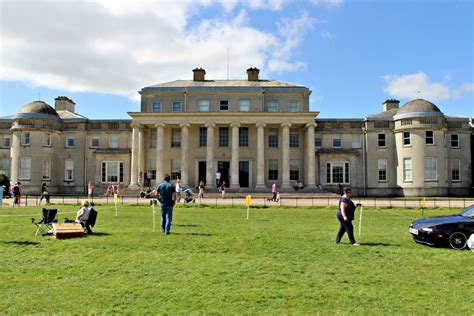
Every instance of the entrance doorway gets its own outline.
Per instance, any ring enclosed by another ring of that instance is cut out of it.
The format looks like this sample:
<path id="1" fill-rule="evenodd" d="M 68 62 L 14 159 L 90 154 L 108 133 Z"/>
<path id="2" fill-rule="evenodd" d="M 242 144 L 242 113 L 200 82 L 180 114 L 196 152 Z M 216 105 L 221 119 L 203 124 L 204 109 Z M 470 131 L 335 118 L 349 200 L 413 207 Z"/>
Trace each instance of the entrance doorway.
<path id="1" fill-rule="evenodd" d="M 227 184 L 224 186 L 229 187 L 229 176 L 230 162 L 228 161 L 218 161 L 218 170 L 221 174 L 221 184 L 223 180 Z"/>
<path id="2" fill-rule="evenodd" d="M 198 186 L 201 180 L 202 181 L 206 184 L 206 176 L 207 166 L 206 161 L 199 161 L 198 164 L 198 177 L 196 186 Z"/>
<path id="3" fill-rule="evenodd" d="M 239 162 L 239 183 L 241 188 L 245 187 L 249 187 L 249 162 L 247 161 L 243 161 Z"/>

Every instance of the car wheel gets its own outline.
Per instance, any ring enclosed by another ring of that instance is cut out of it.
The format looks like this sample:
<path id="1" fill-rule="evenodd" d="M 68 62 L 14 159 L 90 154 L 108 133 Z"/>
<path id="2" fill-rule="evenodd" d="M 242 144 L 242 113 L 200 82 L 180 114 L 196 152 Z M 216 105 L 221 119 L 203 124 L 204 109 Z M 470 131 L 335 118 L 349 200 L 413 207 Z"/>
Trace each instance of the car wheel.
<path id="1" fill-rule="evenodd" d="M 464 233 L 460 232 L 453 232 L 449 237 L 449 245 L 454 249 L 460 250 L 465 248 L 466 247 L 468 238 L 467 237 Z"/>

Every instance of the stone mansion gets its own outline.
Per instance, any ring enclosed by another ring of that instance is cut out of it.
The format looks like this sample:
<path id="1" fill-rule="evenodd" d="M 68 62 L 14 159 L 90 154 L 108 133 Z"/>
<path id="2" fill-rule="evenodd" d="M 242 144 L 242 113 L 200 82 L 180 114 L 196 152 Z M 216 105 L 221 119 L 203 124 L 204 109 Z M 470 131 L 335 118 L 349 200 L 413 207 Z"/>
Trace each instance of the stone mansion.
<path id="1" fill-rule="evenodd" d="M 21 181 L 25 193 L 38 194 L 42 183 L 47 183 L 51 193 L 84 194 L 89 180 L 102 190 L 109 184 L 121 183 L 133 189 L 146 182 L 152 185 L 167 173 L 194 189 L 202 179 L 208 188 L 215 188 L 215 174 L 218 169 L 231 192 L 269 192 L 272 183 L 276 183 L 281 191 L 290 191 L 296 180 L 302 181 L 306 192 L 337 191 L 340 185 L 350 185 L 357 195 L 437 196 L 450 195 L 468 195 L 472 187 L 472 129 L 469 118 L 444 115 L 435 104 L 423 99 L 415 99 L 401 106 L 397 100 L 385 100 L 381 114 L 368 115 L 363 119 L 317 119 L 318 112 L 309 112 L 309 98 L 311 91 L 306 87 L 279 81 L 259 79 L 259 69 L 249 67 L 246 80 L 207 80 L 203 69 L 193 69 L 193 80 L 179 80 L 146 87 L 140 91 L 141 103 L 140 112 L 129 112 L 131 120 L 93 120 L 76 113 L 75 103 L 67 97 L 56 97 L 54 108 L 43 101 L 35 101 L 20 108 L 15 115 L 0 118 L 0 172 L 10 177 L 12 182 Z"/>

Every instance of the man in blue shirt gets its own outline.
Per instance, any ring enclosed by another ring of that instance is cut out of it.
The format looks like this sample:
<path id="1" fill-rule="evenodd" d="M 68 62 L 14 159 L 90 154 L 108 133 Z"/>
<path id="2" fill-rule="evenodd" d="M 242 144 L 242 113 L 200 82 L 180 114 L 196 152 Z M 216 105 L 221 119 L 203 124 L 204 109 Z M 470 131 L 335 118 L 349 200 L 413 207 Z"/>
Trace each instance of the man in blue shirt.
<path id="1" fill-rule="evenodd" d="M 170 176 L 167 174 L 165 174 L 163 182 L 156 186 L 156 192 L 157 198 L 160 202 L 161 218 L 162 232 L 168 235 L 170 234 L 170 229 L 172 221 L 172 217 L 173 207 L 176 201 L 176 195 L 175 188 L 170 182 Z"/>

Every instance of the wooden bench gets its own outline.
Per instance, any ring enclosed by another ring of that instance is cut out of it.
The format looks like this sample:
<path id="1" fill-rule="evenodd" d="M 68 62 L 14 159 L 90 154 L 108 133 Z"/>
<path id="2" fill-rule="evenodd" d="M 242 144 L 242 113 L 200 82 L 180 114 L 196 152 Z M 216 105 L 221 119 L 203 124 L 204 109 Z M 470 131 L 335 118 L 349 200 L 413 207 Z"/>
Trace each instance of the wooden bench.
<path id="1" fill-rule="evenodd" d="M 53 226 L 53 232 L 57 240 L 58 239 L 72 238 L 79 237 L 83 237 L 84 235 L 84 230 L 80 223 L 64 223 L 60 224 L 54 223 Z"/>

